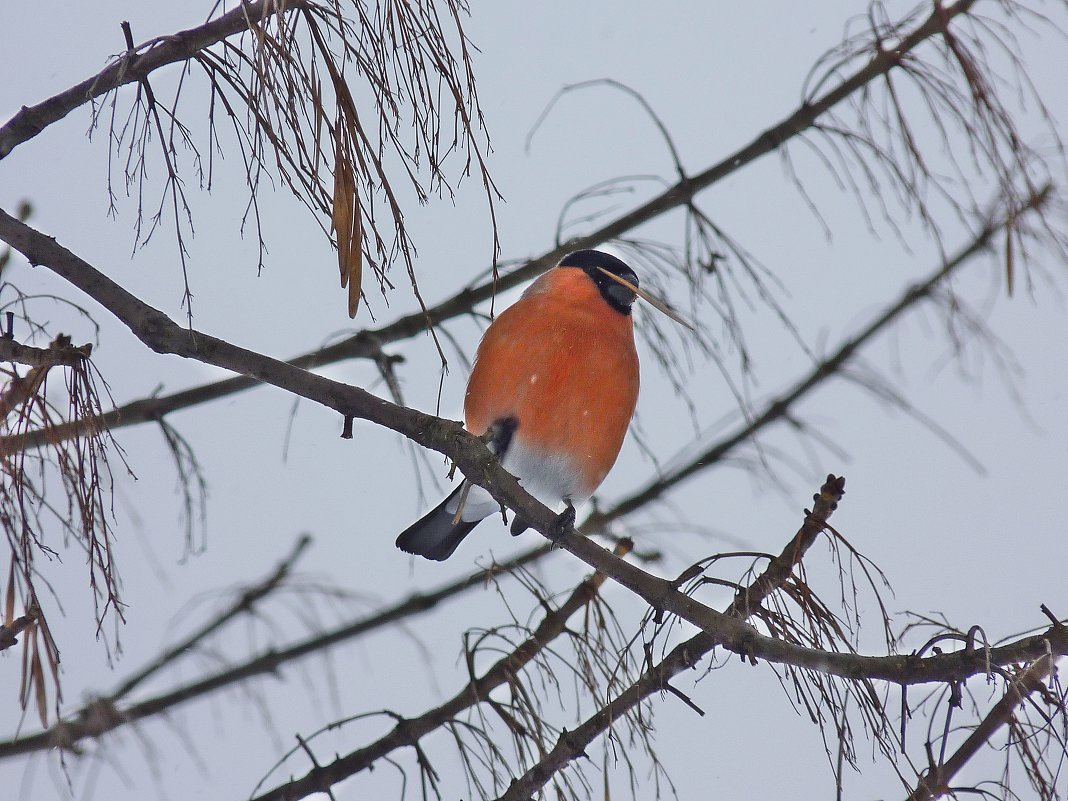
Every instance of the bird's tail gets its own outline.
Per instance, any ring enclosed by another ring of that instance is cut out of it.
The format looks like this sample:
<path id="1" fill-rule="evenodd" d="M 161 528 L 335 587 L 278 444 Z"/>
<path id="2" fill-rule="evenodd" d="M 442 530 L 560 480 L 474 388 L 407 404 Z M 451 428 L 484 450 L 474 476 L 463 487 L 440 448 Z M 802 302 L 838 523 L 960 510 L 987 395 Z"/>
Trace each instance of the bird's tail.
<path id="1" fill-rule="evenodd" d="M 455 511 L 450 512 L 447 508 L 450 503 L 461 491 L 465 485 L 463 481 L 444 501 L 401 533 L 396 542 L 397 547 L 406 552 L 437 561 L 444 561 L 454 552 L 460 543 L 481 520 L 454 522 Z"/>

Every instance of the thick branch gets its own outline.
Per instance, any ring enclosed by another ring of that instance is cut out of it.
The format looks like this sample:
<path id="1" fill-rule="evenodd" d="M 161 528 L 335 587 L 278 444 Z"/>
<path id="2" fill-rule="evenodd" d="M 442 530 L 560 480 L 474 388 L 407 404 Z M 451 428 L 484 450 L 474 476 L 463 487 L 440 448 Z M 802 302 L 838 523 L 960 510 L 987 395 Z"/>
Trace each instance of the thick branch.
<path id="1" fill-rule="evenodd" d="M 7 336 L 0 336 L 0 361 L 13 362 L 32 367 L 49 367 L 57 365 L 72 366 L 80 366 L 91 353 L 92 345 L 71 346 L 68 338 L 59 338 L 48 348 L 40 348 L 22 344 Z"/>
<path id="2" fill-rule="evenodd" d="M 408 315 L 376 330 L 364 330 L 336 344 L 293 358 L 290 365 L 310 369 L 350 358 L 378 358 L 383 345 L 415 336 L 425 331 L 427 323 L 436 324 L 469 313 L 475 305 L 499 292 L 520 285 L 552 266 L 566 253 L 576 249 L 594 247 L 619 236 L 667 212 L 691 202 L 696 194 L 776 149 L 814 125 L 818 118 L 860 89 L 892 70 L 905 55 L 927 40 L 944 32 L 952 20 L 969 12 L 976 0 L 961 0 L 951 6 L 938 8 L 892 50 L 879 50 L 872 59 L 818 99 L 801 105 L 792 113 L 725 158 L 692 177 L 684 179 L 642 205 L 586 235 L 574 239 L 531 260 L 518 269 L 476 287 L 469 288 L 423 312 Z M 254 387 L 258 383 L 245 377 L 236 377 L 159 397 L 135 401 L 101 416 L 97 423 L 103 428 L 113 428 L 153 421 L 168 413 Z M 79 423 L 70 423 L 46 431 L 29 432 L 16 442 L 0 438 L 0 453 L 13 447 L 30 448 L 78 434 Z M 208 25 L 217 25 L 236 12 L 232 12 Z M 181 33 L 188 37 L 208 26 Z M 137 58 L 140 64 L 155 50 Z M 250 8 L 262 10 L 262 3 L 253 3 Z M 67 97 L 67 92 L 42 105 Z"/>
<path id="3" fill-rule="evenodd" d="M 939 283 L 983 251 L 1004 221 L 987 225 L 974 240 L 926 280 L 906 290 L 900 298 L 885 309 L 871 324 L 841 345 L 838 350 L 768 404 L 765 411 L 700 454 L 690 459 L 686 464 L 609 508 L 593 511 L 579 527 L 587 534 L 602 531 L 607 525 L 652 502 L 678 484 L 717 463 L 764 428 L 782 419 L 800 399 L 838 372 L 853 354 L 906 311 L 928 296 Z M 245 662 L 119 711 L 107 718 L 107 732 L 119 726 L 158 713 L 231 684 L 274 671 L 287 662 L 429 608 L 454 595 L 485 582 L 485 571 L 478 572 L 426 594 L 417 595 L 378 613 L 280 650 L 258 655 Z M 48 731 L 0 743 L 0 758 L 59 744 L 73 744 L 85 737 L 102 733 L 99 726 L 87 727 L 83 723 L 91 709 L 86 707 Z M 734 601 L 738 612 L 745 600 L 752 609 L 785 577 L 812 540 L 792 544 L 766 569 L 764 577 L 751 585 L 745 598 Z M 527 551 L 500 567 L 501 573 L 538 560 L 551 551 L 544 545 Z M 758 597 L 754 594 L 758 586 L 766 588 Z M 241 376 L 230 381 L 252 381 Z"/>
<path id="4" fill-rule="evenodd" d="M 118 284 L 58 243 L 0 210 L 0 237 L 25 256 L 31 264 L 45 265 L 101 304 L 131 330 L 143 343 L 156 352 L 173 354 L 221 367 L 254 380 L 271 384 L 299 396 L 321 403 L 345 416 L 358 417 L 390 428 L 425 446 L 440 450 L 446 441 L 463 432 L 459 423 L 444 420 L 393 404 L 361 389 L 325 378 L 264 355 L 239 347 L 196 330 L 179 326 L 164 313 L 144 303 Z M 485 461 L 490 461 L 487 450 Z"/>
<path id="5" fill-rule="evenodd" d="M 786 643 L 761 635 L 749 625 L 716 611 L 677 591 L 674 585 L 614 556 L 572 529 L 559 533 L 556 514 L 527 493 L 513 476 L 503 470 L 481 440 L 467 433 L 460 424 L 393 404 L 366 391 L 301 370 L 290 365 L 174 323 L 160 311 L 148 306 L 62 246 L 0 210 L 0 235 L 35 264 L 44 264 L 104 305 L 150 347 L 161 353 L 173 353 L 239 372 L 338 411 L 342 416 L 364 419 L 403 434 L 416 443 L 442 453 L 454 461 L 467 478 L 484 487 L 543 534 L 554 536 L 554 541 L 594 568 L 641 596 L 654 607 L 673 614 L 704 630 L 714 642 L 737 654 L 849 678 L 879 679 L 905 684 L 960 680 L 987 670 L 989 666 L 1031 660 L 1047 652 L 1052 642 L 1054 654 L 1068 653 L 1068 634 L 1058 630 L 986 652 L 963 652 L 918 659 L 897 656 L 879 657 L 831 653 Z"/>

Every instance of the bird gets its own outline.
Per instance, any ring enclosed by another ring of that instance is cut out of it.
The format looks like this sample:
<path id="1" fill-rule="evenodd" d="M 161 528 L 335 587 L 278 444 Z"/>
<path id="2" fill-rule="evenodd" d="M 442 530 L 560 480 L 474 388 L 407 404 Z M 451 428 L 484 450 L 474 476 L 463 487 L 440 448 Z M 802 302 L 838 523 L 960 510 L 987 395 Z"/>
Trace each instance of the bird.
<path id="1" fill-rule="evenodd" d="M 639 390 L 639 361 L 635 345 L 632 306 L 639 296 L 684 325 L 689 325 L 639 286 L 638 276 L 623 260 L 603 251 L 588 249 L 569 253 L 522 292 L 519 300 L 499 314 L 485 331 L 477 349 L 464 399 L 465 429 L 483 438 L 504 469 L 516 477 L 525 490 L 552 509 L 564 503 L 573 523 L 574 506 L 591 497 L 616 462 L 635 409 Z M 435 561 L 447 560 L 480 521 L 500 510 L 500 505 L 485 489 L 464 480 L 442 502 L 400 534 L 395 544 L 403 551 Z M 529 526 L 516 515 L 509 530 L 516 536 Z"/>

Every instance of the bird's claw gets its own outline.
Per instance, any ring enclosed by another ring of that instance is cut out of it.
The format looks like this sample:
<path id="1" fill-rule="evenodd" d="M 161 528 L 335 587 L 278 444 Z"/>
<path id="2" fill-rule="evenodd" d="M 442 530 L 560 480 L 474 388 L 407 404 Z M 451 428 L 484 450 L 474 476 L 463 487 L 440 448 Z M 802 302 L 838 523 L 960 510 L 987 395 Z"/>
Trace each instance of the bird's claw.
<path id="1" fill-rule="evenodd" d="M 564 501 L 567 505 L 564 511 L 559 514 L 550 529 L 549 536 L 551 540 L 556 541 L 563 537 L 569 530 L 573 529 L 576 519 L 576 511 L 573 505 L 568 501 Z"/>

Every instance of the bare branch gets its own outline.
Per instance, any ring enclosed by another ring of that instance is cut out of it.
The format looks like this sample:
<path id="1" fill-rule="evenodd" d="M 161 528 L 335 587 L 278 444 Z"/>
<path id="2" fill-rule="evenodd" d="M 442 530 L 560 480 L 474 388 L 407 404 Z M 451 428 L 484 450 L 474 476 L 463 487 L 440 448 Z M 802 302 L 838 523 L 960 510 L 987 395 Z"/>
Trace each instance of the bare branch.
<path id="1" fill-rule="evenodd" d="M 645 672 L 639 679 L 572 731 L 565 733 L 551 751 L 521 776 L 514 780 L 499 801 L 521 801 L 532 797 L 569 763 L 585 753 L 586 747 L 645 698 L 665 689 L 673 676 L 696 665 L 714 645 L 705 631 L 674 647 L 663 660 Z M 805 521 L 791 542 L 762 574 L 739 594 L 757 602 L 782 584 L 823 529 L 844 493 L 844 479 L 828 475 L 828 480 L 814 498 L 815 504 L 811 512 L 806 511 Z M 736 621 L 744 617 L 754 604 L 741 607 L 735 600 L 725 614 Z"/>
<path id="2" fill-rule="evenodd" d="M 153 71 L 169 64 L 185 62 L 195 53 L 237 33 L 247 30 L 249 19 L 262 19 L 276 7 L 274 0 L 258 0 L 241 5 L 206 24 L 149 42 L 144 52 L 128 52 L 103 70 L 53 97 L 32 106 L 24 106 L 6 123 L 0 127 L 0 159 L 5 158 L 19 145 L 31 139 L 74 110 L 120 86 L 141 82 Z M 300 8 L 304 3 L 297 0 L 288 4 L 291 10 Z"/>
<path id="3" fill-rule="evenodd" d="M 953 793 L 954 788 L 949 784 L 969 760 L 973 758 L 984 745 L 988 744 L 999 730 L 1010 723 L 1017 707 L 1024 703 L 1029 695 L 1044 689 L 1044 682 L 1054 668 L 1055 661 L 1050 655 L 1043 655 L 1031 662 L 1027 667 L 1011 678 L 1004 696 L 994 706 L 949 759 L 939 765 L 932 765 L 920 779 L 915 789 L 908 797 L 907 801 L 931 801 Z M 1064 629 L 1063 625 L 1055 622 L 1054 626 Z"/>
<path id="4" fill-rule="evenodd" d="M 361 331 L 349 338 L 291 360 L 289 364 L 298 367 L 324 366 L 348 358 L 378 358 L 384 345 L 421 334 L 430 326 L 469 313 L 475 304 L 488 300 L 498 292 L 513 288 L 543 272 L 572 250 L 593 247 L 621 236 L 660 215 L 691 203 L 697 194 L 812 128 L 822 115 L 901 64 L 906 55 L 931 38 L 943 34 L 954 19 L 969 13 L 976 0 L 961 0 L 950 7 L 938 7 L 912 31 L 902 36 L 892 49 L 879 49 L 868 62 L 820 96 L 805 103 L 742 147 L 706 169 L 675 184 L 642 205 L 583 236 L 575 237 L 513 270 L 462 292 L 424 311 L 408 315 L 378 329 Z M 111 428 L 151 421 L 167 413 L 253 387 L 258 383 L 247 378 L 232 378 L 161 397 L 135 401 L 102 416 L 101 425 Z M 30 432 L 20 447 L 38 447 L 46 441 L 44 433 Z M 0 453 L 16 444 L 0 438 Z M 74 434 L 74 429 L 51 432 L 51 436 Z M 156 51 L 151 49 L 142 59 Z"/>
<path id="5" fill-rule="evenodd" d="M 677 615 L 704 630 L 717 643 L 735 653 L 847 678 L 866 677 L 905 684 L 958 680 L 985 670 L 990 663 L 1001 665 L 1038 658 L 1052 641 L 1056 655 L 1068 649 L 1068 636 L 1052 632 L 1046 638 L 1029 638 L 992 651 L 988 660 L 966 653 L 935 656 L 914 662 L 905 658 L 834 654 L 777 641 L 678 592 L 671 583 L 651 575 L 612 555 L 571 528 L 561 531 L 556 515 L 526 492 L 497 462 L 482 441 L 466 432 L 460 424 L 392 404 L 361 389 L 306 372 L 200 332 L 179 327 L 165 315 L 142 302 L 56 242 L 0 211 L 0 235 L 33 263 L 44 265 L 100 301 L 153 350 L 178 354 L 249 375 L 349 416 L 368 420 L 402 434 L 417 443 L 449 456 L 469 479 L 482 486 L 542 533 L 586 563 L 641 596 L 654 608 Z"/>
<path id="6" fill-rule="evenodd" d="M 446 702 L 416 718 L 400 719 L 389 733 L 367 746 L 324 765 L 317 765 L 303 777 L 256 796 L 257 788 L 253 790 L 254 801 L 279 801 L 300 798 L 315 792 L 324 792 L 341 780 L 367 768 L 396 749 L 405 746 L 417 747 L 421 738 L 457 717 L 462 711 L 485 701 L 495 688 L 512 681 L 517 674 L 557 637 L 565 632 L 567 621 L 595 597 L 605 579 L 603 575 L 595 573 L 586 579 L 557 607 L 548 611 L 530 636 Z M 626 544 L 616 550 L 621 558 L 631 546 Z"/>
<path id="7" fill-rule="evenodd" d="M 47 367 L 56 365 L 71 366 L 80 366 L 92 351 L 92 344 L 77 346 L 70 345 L 68 339 L 66 345 L 54 343 L 50 348 L 39 348 L 22 344 L 6 336 L 0 336 L 0 361 L 13 362 L 32 367 Z"/>

